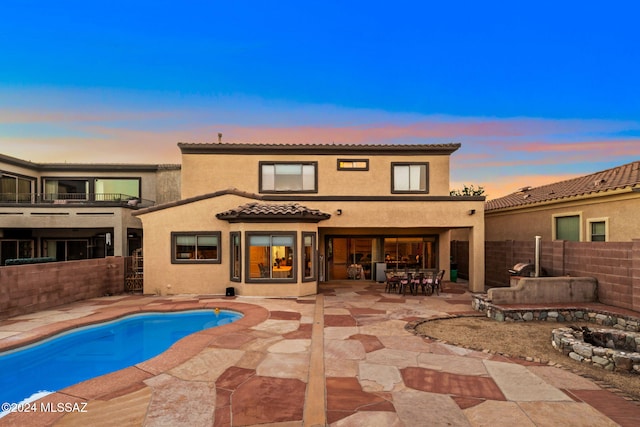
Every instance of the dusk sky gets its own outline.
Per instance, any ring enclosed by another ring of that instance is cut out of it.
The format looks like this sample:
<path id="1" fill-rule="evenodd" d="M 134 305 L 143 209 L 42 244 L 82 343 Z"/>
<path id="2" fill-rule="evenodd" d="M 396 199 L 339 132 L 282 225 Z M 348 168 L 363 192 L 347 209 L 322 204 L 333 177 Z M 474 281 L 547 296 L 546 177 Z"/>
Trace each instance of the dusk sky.
<path id="1" fill-rule="evenodd" d="M 525 185 L 535 186 L 628 163 L 640 157 L 640 1 L 546 1 L 524 2 L 484 1 L 236 1 L 4 0 L 0 9 L 0 153 L 37 162 L 140 163 L 180 163 L 178 142 L 213 143 L 221 131 L 225 142 L 387 144 L 460 142 L 462 146 L 451 158 L 451 187 L 484 186 L 489 199 L 505 195 Z"/>

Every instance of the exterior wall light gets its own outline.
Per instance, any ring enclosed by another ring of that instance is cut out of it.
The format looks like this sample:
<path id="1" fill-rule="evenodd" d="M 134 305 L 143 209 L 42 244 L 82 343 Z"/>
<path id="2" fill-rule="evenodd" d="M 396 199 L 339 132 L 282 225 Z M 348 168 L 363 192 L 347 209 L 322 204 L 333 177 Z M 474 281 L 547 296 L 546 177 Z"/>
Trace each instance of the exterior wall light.
<path id="1" fill-rule="evenodd" d="M 338 214 L 336 215 L 342 215 L 342 209 L 337 209 L 336 213 Z"/>
<path id="2" fill-rule="evenodd" d="M 476 212 L 476 210 L 474 209 L 472 209 L 468 211 L 469 216 L 470 215 L 474 215 Z"/>

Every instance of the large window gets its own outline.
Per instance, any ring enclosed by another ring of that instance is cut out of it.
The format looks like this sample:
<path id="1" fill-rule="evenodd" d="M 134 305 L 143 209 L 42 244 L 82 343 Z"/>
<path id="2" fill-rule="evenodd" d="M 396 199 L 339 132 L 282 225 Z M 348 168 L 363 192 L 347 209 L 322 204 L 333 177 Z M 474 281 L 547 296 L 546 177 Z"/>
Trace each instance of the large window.
<path id="1" fill-rule="evenodd" d="M 89 258 L 89 241 L 86 239 L 67 239 L 63 240 L 44 240 L 44 251 L 45 256 L 52 257 L 59 261 L 67 261 L 87 259 Z"/>
<path id="2" fill-rule="evenodd" d="M 7 174 L 0 174 L 0 202 L 27 202 L 31 201 L 34 180 Z"/>
<path id="3" fill-rule="evenodd" d="M 172 263 L 221 263 L 219 247 L 221 232 L 198 232 L 194 233 L 184 232 L 175 232 L 171 233 L 172 245 Z"/>
<path id="4" fill-rule="evenodd" d="M 134 199 L 140 198 L 140 179 L 136 178 L 127 179 L 127 178 L 120 179 L 110 178 L 96 178 L 94 182 L 94 191 L 96 195 L 96 200 L 101 199 L 106 201 Z"/>
<path id="5" fill-rule="evenodd" d="M 392 163 L 392 184 L 391 193 L 428 193 L 428 163 L 411 164 L 407 163 Z"/>
<path id="6" fill-rule="evenodd" d="M 282 163 L 260 162 L 260 192 L 317 192 L 317 162 L 297 163 Z"/>
<path id="7" fill-rule="evenodd" d="M 296 278 L 296 233 L 261 233 L 247 232 L 246 266 L 247 272 L 246 271 L 247 282 L 277 281 L 284 282 L 295 282 Z"/>
<path id="8" fill-rule="evenodd" d="M 316 275 L 316 233 L 303 233 L 303 239 L 302 264 L 304 270 L 303 281 L 311 281 L 315 279 Z"/>
<path id="9" fill-rule="evenodd" d="M 241 236 L 239 232 L 230 232 L 230 246 L 231 244 L 230 256 L 231 268 L 230 279 L 237 282 L 241 281 Z"/>
<path id="10" fill-rule="evenodd" d="M 437 260 L 436 237 L 388 237 L 384 238 L 384 243 L 385 259 L 388 269 L 408 269 L 419 268 L 432 269 L 437 268 Z"/>
<path id="11" fill-rule="evenodd" d="M 45 179 L 45 196 L 46 200 L 87 200 L 89 195 L 89 181 L 86 179 Z"/>
<path id="12" fill-rule="evenodd" d="M 569 215 L 567 216 L 554 216 L 555 236 L 555 240 L 580 241 L 580 215 Z"/>

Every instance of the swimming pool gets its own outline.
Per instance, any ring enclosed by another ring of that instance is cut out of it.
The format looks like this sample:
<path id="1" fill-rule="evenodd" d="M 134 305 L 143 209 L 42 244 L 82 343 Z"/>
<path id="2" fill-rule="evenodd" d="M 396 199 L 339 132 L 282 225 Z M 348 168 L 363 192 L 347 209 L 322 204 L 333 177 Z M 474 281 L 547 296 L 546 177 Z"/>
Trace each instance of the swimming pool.
<path id="1" fill-rule="evenodd" d="M 173 343 L 186 336 L 201 330 L 230 323 L 242 317 L 241 313 L 216 310 L 193 310 L 181 312 L 136 314 L 105 323 L 83 327 L 72 331 L 59 334 L 42 341 L 10 351 L 0 353 L 0 402 L 18 403 L 39 392 L 53 392 L 82 381 L 131 366 L 153 357 L 167 350 Z"/>

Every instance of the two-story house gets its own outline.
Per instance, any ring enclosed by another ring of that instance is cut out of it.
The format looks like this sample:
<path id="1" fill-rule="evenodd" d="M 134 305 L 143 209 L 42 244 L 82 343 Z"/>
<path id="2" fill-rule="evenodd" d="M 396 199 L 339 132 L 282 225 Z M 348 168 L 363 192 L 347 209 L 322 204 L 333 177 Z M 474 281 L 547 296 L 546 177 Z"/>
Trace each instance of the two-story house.
<path id="1" fill-rule="evenodd" d="M 451 197 L 449 185 L 450 155 L 460 148 L 459 144 L 384 145 L 294 144 L 240 144 L 219 142 L 211 144 L 178 143 L 182 156 L 182 200 L 141 210 L 135 213 L 143 222 L 145 262 L 144 292 L 166 294 L 188 293 L 219 294 L 232 286 L 239 295 L 270 296 L 298 296 L 316 293 L 318 282 L 342 279 L 383 280 L 384 269 L 425 268 L 449 270 L 451 230 L 466 230 L 470 243 L 469 288 L 475 291 L 484 291 L 484 197 Z"/>
<path id="2" fill-rule="evenodd" d="M 40 257 L 52 257 L 59 261 L 129 255 L 142 245 L 142 222 L 131 213 L 149 205 L 179 199 L 180 169 L 177 165 L 49 163 L 35 163 L 0 154 L 0 266 L 8 259 Z"/>

